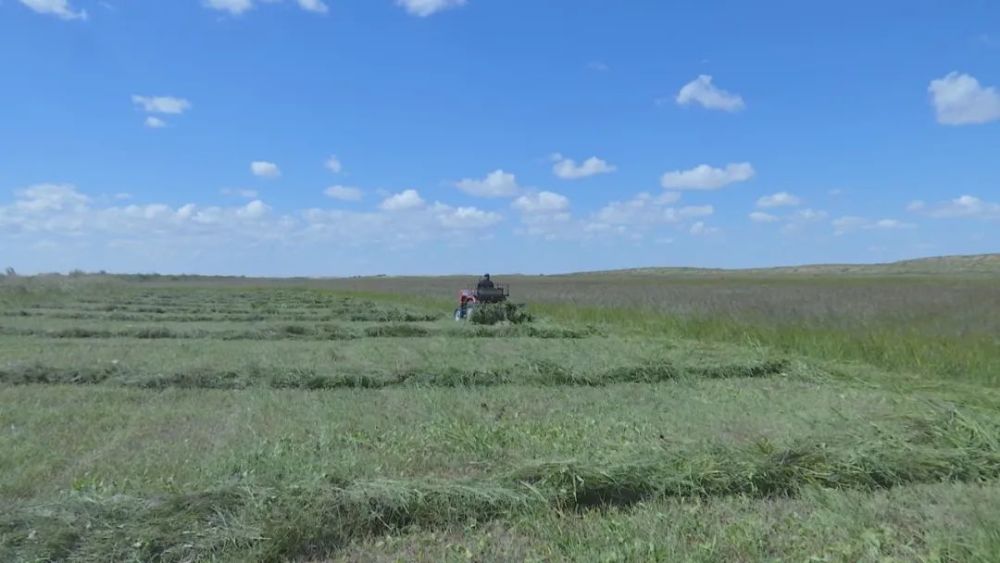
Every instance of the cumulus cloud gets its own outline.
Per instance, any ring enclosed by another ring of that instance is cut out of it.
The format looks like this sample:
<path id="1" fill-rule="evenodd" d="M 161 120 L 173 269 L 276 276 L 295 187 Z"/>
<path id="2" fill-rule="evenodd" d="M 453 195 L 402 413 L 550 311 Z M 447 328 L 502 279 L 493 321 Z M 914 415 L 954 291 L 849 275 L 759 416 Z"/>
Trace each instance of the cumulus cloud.
<path id="1" fill-rule="evenodd" d="M 279 225 L 275 223 L 266 229 L 261 229 L 262 221 L 270 221 L 271 209 L 259 199 L 237 207 L 204 207 L 191 204 L 175 207 L 160 203 L 103 207 L 95 205 L 95 201 L 68 184 L 40 184 L 16 191 L 16 200 L 11 205 L 0 205 L 0 233 L 18 235 L 31 234 L 53 236 L 113 235 L 145 238 L 168 235 L 177 237 L 210 236 L 222 232 L 241 233 L 259 238 L 266 238 L 276 233 Z"/>
<path id="2" fill-rule="evenodd" d="M 149 116 L 144 122 L 146 127 L 151 128 L 163 128 L 167 126 L 167 123 L 163 120 L 157 117 Z"/>
<path id="3" fill-rule="evenodd" d="M 211 9 L 228 12 L 233 15 L 239 15 L 246 11 L 252 9 L 254 5 L 252 0 L 204 0 L 204 5 Z"/>
<path id="4" fill-rule="evenodd" d="M 718 88 L 712 83 L 713 79 L 710 75 L 701 75 L 682 87 L 676 97 L 676 103 L 683 106 L 696 103 L 708 109 L 734 112 L 742 110 L 745 106 L 743 99 L 739 96 Z"/>
<path id="5" fill-rule="evenodd" d="M 935 108 L 938 122 L 942 124 L 953 125 L 981 124 L 1000 119 L 1000 93 L 993 87 L 983 87 L 977 79 L 967 74 L 952 72 L 942 78 L 931 81 L 928 90 Z"/>
<path id="6" fill-rule="evenodd" d="M 755 175 L 755 171 L 751 164 L 747 162 L 741 163 L 730 163 L 724 168 L 716 168 L 703 164 L 689 170 L 666 172 L 661 178 L 661 183 L 664 188 L 684 190 L 715 190 L 730 184 L 748 180 Z"/>
<path id="7" fill-rule="evenodd" d="M 947 201 L 934 204 L 928 204 L 922 201 L 911 202 L 907 207 L 908 211 L 925 215 L 934 218 L 968 218 L 991 219 L 1000 219 L 1000 203 L 988 202 L 971 195 L 963 195 L 957 198 Z"/>
<path id="8" fill-rule="evenodd" d="M 344 201 L 360 201 L 363 197 L 363 192 L 358 188 L 339 185 L 335 185 L 329 187 L 324 190 L 325 195 L 333 199 Z"/>
<path id="9" fill-rule="evenodd" d="M 237 16 L 252 9 L 256 6 L 255 0 L 203 0 L 204 6 L 210 9 L 226 12 L 232 15 Z M 321 0 L 296 0 L 296 4 L 303 10 L 320 14 L 326 14 L 329 10 L 325 2 Z M 281 0 L 259 0 L 264 3 L 273 3 Z"/>
<path id="10" fill-rule="evenodd" d="M 780 221 L 780 218 L 774 215 L 764 212 L 756 211 L 750 213 L 749 216 L 750 220 L 757 223 L 771 223 Z"/>
<path id="11" fill-rule="evenodd" d="M 787 235 L 793 235 L 803 230 L 812 225 L 818 224 L 828 218 L 828 212 L 821 210 L 816 210 L 809 207 L 804 209 L 799 209 L 788 215 L 783 218 L 778 218 L 784 222 L 784 224 L 781 229 L 781 233 Z"/>
<path id="12" fill-rule="evenodd" d="M 441 226 L 450 229 L 483 229 L 494 225 L 502 221 L 502 217 L 499 213 L 485 211 L 474 207 L 452 207 L 441 203 L 437 203 L 432 207 L 431 211 Z"/>
<path id="13" fill-rule="evenodd" d="M 839 236 L 853 232 L 864 230 L 890 230 L 914 228 L 915 225 L 894 219 L 889 219 L 871 220 L 866 218 L 854 216 L 842 216 L 830 222 L 834 228 L 835 234 Z"/>
<path id="14" fill-rule="evenodd" d="M 463 179 L 456 183 L 456 187 L 474 196 L 491 198 L 504 197 L 512 197 L 518 195 L 522 190 L 518 185 L 514 174 L 507 173 L 499 169 L 489 173 L 484 179 Z"/>
<path id="15" fill-rule="evenodd" d="M 342 172 L 342 164 L 336 155 L 331 155 L 326 161 L 324 165 L 330 171 L 334 173 L 338 173 Z"/>
<path id="16" fill-rule="evenodd" d="M 249 199 L 258 199 L 258 191 L 250 189 L 226 188 L 221 190 L 222 195 L 228 196 L 239 197 Z"/>
<path id="17" fill-rule="evenodd" d="M 613 201 L 598 210 L 591 218 L 588 228 L 593 231 L 607 230 L 611 227 L 619 227 L 644 229 L 660 225 L 681 223 L 689 219 L 705 217 L 714 214 L 714 207 L 710 205 L 698 206 L 673 207 L 669 205 L 677 201 L 678 197 L 676 193 L 668 192 L 657 197 L 643 191 L 627 201 Z"/>
<path id="18" fill-rule="evenodd" d="M 553 171 L 556 176 L 562 179 L 577 179 L 614 172 L 616 167 L 597 157 L 590 157 L 580 164 L 570 158 L 566 158 L 556 152 L 551 158 L 555 163 L 553 167 Z"/>
<path id="19" fill-rule="evenodd" d="M 748 218 L 754 223 L 775 223 L 784 222 L 782 232 L 789 234 L 797 232 L 809 223 L 815 223 L 827 218 L 828 214 L 824 211 L 807 208 L 796 210 L 789 214 L 781 216 L 762 211 L 754 211 L 748 214 Z M 786 206 L 796 206 L 801 203 L 798 198 L 784 192 L 760 198 L 756 205 L 761 208 L 772 208 Z"/>
<path id="20" fill-rule="evenodd" d="M 706 236 L 719 233 L 720 229 L 706 225 L 703 221 L 698 221 L 691 225 L 689 229 L 689 234 L 696 236 Z"/>
<path id="21" fill-rule="evenodd" d="M 512 207 L 524 214 L 534 214 L 557 213 L 565 211 L 569 208 L 569 199 L 562 195 L 556 193 L 545 191 L 534 194 L 527 194 L 518 198 L 512 203 Z"/>
<path id="22" fill-rule="evenodd" d="M 304 10 L 316 13 L 324 14 L 328 12 L 328 6 L 321 0 L 297 0 L 298 5 Z"/>
<path id="23" fill-rule="evenodd" d="M 191 203 L 175 206 L 162 203 L 103 205 L 68 184 L 40 184 L 15 191 L 15 201 L 0 204 L 0 240 L 16 240 L 25 245 L 42 241 L 55 244 L 61 239 L 142 249 L 159 244 L 164 248 L 203 248 L 240 242 L 275 242 L 300 244 L 321 243 L 354 246 L 409 247 L 422 241 L 438 240 L 467 241 L 469 231 L 480 232 L 502 222 L 502 214 L 469 206 L 456 207 L 442 203 L 426 204 L 414 190 L 407 190 L 388 198 L 379 209 L 371 211 L 349 211 L 337 209 L 309 209 L 282 216 L 256 196 L 244 204 L 229 206 L 203 206 Z M 230 190 L 241 195 L 256 195 L 249 192 Z M 400 220 L 398 213 L 406 210 L 405 220 Z"/>
<path id="24" fill-rule="evenodd" d="M 250 165 L 250 170 L 255 176 L 267 178 L 275 178 L 281 176 L 280 168 L 275 163 L 266 161 L 253 161 Z"/>
<path id="25" fill-rule="evenodd" d="M 236 210 L 236 213 L 239 217 L 253 219 L 258 219 L 270 212 L 270 208 L 261 201 L 259 200 L 255 200 L 248 203 L 244 206 Z"/>
<path id="26" fill-rule="evenodd" d="M 335 241 L 339 244 L 346 244 L 358 246 L 375 244 L 395 248 L 409 248 L 426 241 L 440 239 L 463 243 L 468 241 L 468 233 L 472 231 L 482 231 L 504 220 L 500 214 L 471 207 L 455 207 L 438 202 L 427 206 L 421 199 L 419 205 L 404 202 L 408 206 L 405 221 L 399 219 L 397 210 L 382 210 L 374 212 L 358 212 L 335 209 L 310 209 L 301 213 L 304 223 L 299 236 L 307 240 Z M 397 203 L 410 198 L 410 195 L 395 199 Z"/>
<path id="27" fill-rule="evenodd" d="M 416 190 L 412 189 L 407 189 L 402 192 L 392 195 L 383 200 L 380 205 L 380 209 L 387 211 L 401 211 L 419 208 L 425 205 L 424 201 Z"/>
<path id="28" fill-rule="evenodd" d="M 825 211 L 808 208 L 797 211 L 792 215 L 791 219 L 798 221 L 812 221 L 821 220 L 827 217 L 827 213 Z"/>
<path id="29" fill-rule="evenodd" d="M 148 113 L 155 113 L 179 115 L 190 109 L 191 103 L 186 99 L 170 96 L 147 96 L 133 95 L 132 98 L 133 103 Z"/>
<path id="30" fill-rule="evenodd" d="M 801 204 L 801 199 L 798 197 L 787 192 L 780 192 L 759 198 L 756 203 L 757 207 L 762 208 L 770 208 L 788 206 L 797 206 Z"/>
<path id="31" fill-rule="evenodd" d="M 18 210 L 32 213 L 52 211 L 77 210 L 85 208 L 90 203 L 90 198 L 78 192 L 75 187 L 69 184 L 50 184 L 46 183 L 30 186 L 16 192 L 17 200 L 14 207 Z"/>
<path id="32" fill-rule="evenodd" d="M 57 17 L 64 20 L 87 20 L 87 12 L 84 10 L 75 11 L 71 6 L 69 0 L 19 0 L 22 4 L 39 14 L 50 15 Z"/>
<path id="33" fill-rule="evenodd" d="M 443 10 L 459 7 L 466 4 L 466 0 L 397 0 L 397 5 L 402 6 L 409 14 L 421 17 L 426 17 Z"/>

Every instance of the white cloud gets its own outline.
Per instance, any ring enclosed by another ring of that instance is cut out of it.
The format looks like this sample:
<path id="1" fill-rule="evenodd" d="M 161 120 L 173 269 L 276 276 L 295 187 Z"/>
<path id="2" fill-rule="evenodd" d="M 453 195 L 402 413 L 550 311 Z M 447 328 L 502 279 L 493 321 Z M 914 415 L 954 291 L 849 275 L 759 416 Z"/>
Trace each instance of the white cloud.
<path id="1" fill-rule="evenodd" d="M 248 203 L 244 206 L 236 210 L 237 216 L 250 219 L 258 219 L 264 216 L 270 211 L 269 207 L 259 200 L 255 200 Z M 193 205 L 191 208 L 187 208 L 186 214 L 190 214 L 193 209 Z"/>
<path id="2" fill-rule="evenodd" d="M 676 97 L 677 105 L 688 105 L 692 103 L 697 103 L 708 109 L 714 109 L 731 112 L 742 110 L 745 106 L 743 99 L 739 96 L 718 88 L 712 84 L 712 77 L 708 75 L 701 75 L 682 87 Z"/>
<path id="3" fill-rule="evenodd" d="M 591 61 L 587 66 L 588 69 L 593 70 L 599 72 L 607 72 L 611 70 L 609 65 L 602 61 Z"/>
<path id="4" fill-rule="evenodd" d="M 756 203 L 757 207 L 762 208 L 770 208 L 786 206 L 797 206 L 801 204 L 801 199 L 787 192 L 779 192 L 777 193 L 759 198 Z"/>
<path id="5" fill-rule="evenodd" d="M 298 5 L 304 10 L 316 13 L 324 14 L 329 11 L 328 6 L 321 0 L 297 0 Z"/>
<path id="6" fill-rule="evenodd" d="M 764 212 L 757 211 L 749 213 L 749 217 L 751 221 L 759 223 L 771 223 L 776 222 L 780 220 L 780 218 L 774 215 Z"/>
<path id="7" fill-rule="evenodd" d="M 454 207 L 441 203 L 426 206 L 422 199 L 415 205 L 412 200 L 420 197 L 407 195 L 403 192 L 393 201 L 406 207 L 406 220 L 400 220 L 396 213 L 398 209 L 369 212 L 356 212 L 337 209 L 310 209 L 301 213 L 305 222 L 301 234 L 303 239 L 331 241 L 354 246 L 369 245 L 380 245 L 392 248 L 411 248 L 417 244 L 430 240 L 443 239 L 461 244 L 469 242 L 468 231 L 482 231 L 502 221 L 503 217 L 497 213 L 481 210 L 474 207 Z"/>
<path id="8" fill-rule="evenodd" d="M 615 171 L 616 167 L 595 156 L 587 159 L 581 164 L 577 164 L 573 159 L 563 157 L 560 153 L 552 154 L 552 160 L 556 162 L 553 167 L 553 171 L 556 176 L 562 179 L 577 179 L 584 178 L 600 174 L 610 173 Z"/>
<path id="9" fill-rule="evenodd" d="M 407 190 L 388 198 L 380 210 L 352 211 L 337 209 L 308 209 L 281 216 L 258 198 L 232 206 L 202 206 L 191 203 L 177 207 L 161 203 L 105 205 L 106 198 L 92 199 L 68 184 L 42 184 L 15 191 L 13 202 L 0 202 L 0 240 L 26 248 L 43 240 L 66 249 L 69 243 L 136 250 L 136 257 L 148 256 L 153 248 L 167 253 L 180 252 L 188 257 L 210 249 L 229 255 L 234 247 L 249 248 L 265 243 L 281 243 L 283 251 L 315 244 L 342 249 L 373 247 L 381 250 L 410 248 L 428 241 L 442 240 L 463 246 L 490 234 L 490 229 L 505 219 L 500 213 L 469 206 L 454 207 L 443 203 L 426 204 L 414 190 Z M 405 209 L 405 221 L 397 214 Z M 241 190 L 228 190 L 234 195 Z"/>
<path id="10" fill-rule="evenodd" d="M 949 125 L 981 124 L 1000 119 L 1000 93 L 993 87 L 982 87 L 977 79 L 967 74 L 952 72 L 942 78 L 931 81 L 928 89 L 931 95 L 939 123 Z"/>
<path id="11" fill-rule="evenodd" d="M 385 211 L 401 211 L 414 209 L 422 207 L 426 204 L 415 189 L 408 189 L 388 197 L 378 206 Z"/>
<path id="12" fill-rule="evenodd" d="M 1000 219 L 1000 203 L 988 202 L 972 195 L 963 195 L 952 200 L 935 204 L 928 204 L 922 201 L 913 201 L 907 207 L 907 211 L 923 214 L 933 218 L 967 218 Z"/>
<path id="13" fill-rule="evenodd" d="M 714 214 L 714 207 L 711 205 L 704 205 L 702 206 L 686 206 L 677 210 L 676 216 L 681 219 L 710 216 Z"/>
<path id="14" fill-rule="evenodd" d="M 240 197 L 248 199 L 258 199 L 258 193 L 256 190 L 248 189 L 242 189 L 226 188 L 220 191 L 223 195 Z"/>
<path id="15" fill-rule="evenodd" d="M 721 231 L 717 228 L 708 226 L 703 222 L 699 221 L 691 225 L 689 232 L 691 235 L 698 236 L 706 236 L 718 233 Z"/>
<path id="16" fill-rule="evenodd" d="M 796 211 L 791 218 L 792 220 L 799 221 L 812 221 L 821 220 L 827 217 L 827 213 L 821 210 L 817 211 L 810 208 Z"/>
<path id="17" fill-rule="evenodd" d="M 217 10 L 227 12 L 233 15 L 239 15 L 246 11 L 252 9 L 254 5 L 252 0 L 203 0 L 206 7 Z"/>
<path id="18" fill-rule="evenodd" d="M 480 229 L 492 226 L 502 221 L 502 216 L 497 213 L 484 211 L 474 207 L 459 207 L 455 208 L 437 202 L 432 208 L 432 212 L 443 227 L 450 229 Z"/>
<path id="19" fill-rule="evenodd" d="M 912 228 L 913 224 L 904 222 L 894 219 L 881 219 L 874 222 L 873 228 L 880 229 L 891 229 Z"/>
<path id="20" fill-rule="evenodd" d="M 397 4 L 403 7 L 409 14 L 421 17 L 425 17 L 446 9 L 459 7 L 466 4 L 466 0 L 397 0 Z"/>
<path id="21" fill-rule="evenodd" d="M 331 155 L 324 164 L 327 169 L 334 173 L 338 173 L 342 172 L 342 164 L 336 155 Z"/>
<path id="22" fill-rule="evenodd" d="M 32 213 L 81 209 L 89 204 L 90 198 L 78 192 L 74 186 L 67 184 L 37 184 L 16 192 L 17 198 L 15 206 L 18 210 Z"/>
<path id="23" fill-rule="evenodd" d="M 512 197 L 517 195 L 522 191 L 517 183 L 515 175 L 503 171 L 498 169 L 490 173 L 483 180 L 471 179 L 464 179 L 456 183 L 456 186 L 467 193 L 480 197 L 487 197 L 491 198 L 502 197 Z"/>
<path id="24" fill-rule="evenodd" d="M 803 230 L 810 225 L 812 225 L 824 220 L 828 217 L 828 213 L 822 210 L 816 210 L 809 208 L 797 210 L 790 215 L 784 218 L 785 223 L 781 229 L 781 232 L 786 235 L 793 235 Z"/>
<path id="25" fill-rule="evenodd" d="M 834 219 L 831 223 L 835 230 L 835 234 L 839 235 L 861 229 L 867 222 L 867 220 L 863 218 L 854 216 L 846 216 Z"/>
<path id="26" fill-rule="evenodd" d="M 150 97 L 137 95 L 133 95 L 132 98 L 133 103 L 149 113 L 153 113 L 172 114 L 176 115 L 181 114 L 190 109 L 191 103 L 186 99 L 169 96 L 154 96 Z"/>
<path id="27" fill-rule="evenodd" d="M 673 171 L 663 174 L 661 181 L 662 187 L 670 189 L 713 190 L 718 189 L 732 183 L 742 182 L 750 179 L 755 175 L 755 171 L 750 163 L 730 163 L 724 169 L 716 168 L 703 164 L 687 171 Z"/>
<path id="28" fill-rule="evenodd" d="M 524 214 L 537 214 L 556 213 L 566 211 L 569 207 L 569 199 L 562 195 L 556 193 L 545 191 L 537 193 L 524 195 L 518 198 L 512 203 L 512 207 Z"/>
<path id="29" fill-rule="evenodd" d="M 65 20 L 86 20 L 88 16 L 85 10 L 75 11 L 71 6 L 68 0 L 20 0 L 21 3 L 37 13 L 47 15 L 52 15 Z"/>
<path id="30" fill-rule="evenodd" d="M 612 226 L 619 226 L 633 228 L 647 228 L 659 225 L 680 223 L 688 219 L 710 216 L 714 213 L 714 207 L 710 205 L 675 208 L 667 206 L 677 201 L 678 197 L 676 193 L 668 192 L 658 197 L 643 192 L 626 201 L 613 201 L 603 207 L 594 214 L 589 225 L 590 230 L 605 230 Z"/>
<path id="31" fill-rule="evenodd" d="M 208 8 L 229 13 L 230 14 L 236 16 L 255 8 L 255 0 L 203 0 L 203 4 Z M 296 4 L 303 10 L 315 13 L 322 14 L 328 13 L 329 9 L 326 3 L 322 0 L 296 0 Z M 259 0 L 263 3 L 275 3 L 281 0 Z"/>
<path id="32" fill-rule="evenodd" d="M 324 190 L 324 194 L 328 197 L 343 201 L 360 201 L 363 197 L 363 191 L 357 188 L 339 185 L 335 185 L 329 187 Z"/>
<path id="33" fill-rule="evenodd" d="M 854 216 L 842 216 L 830 222 L 834 228 L 835 232 L 838 236 L 862 230 L 893 230 L 914 228 L 915 225 L 894 219 L 889 219 L 871 220 L 866 218 Z"/>
<path id="34" fill-rule="evenodd" d="M 253 161 L 250 165 L 250 170 L 255 176 L 269 178 L 275 178 L 280 176 L 281 174 L 279 167 L 274 163 L 266 161 Z"/>
<path id="35" fill-rule="evenodd" d="M 151 128 L 163 128 L 167 126 L 167 123 L 163 120 L 159 118 L 152 116 L 148 116 L 144 122 L 146 127 Z"/>
<path id="36" fill-rule="evenodd" d="M 263 221 L 270 220 L 270 208 L 257 199 L 239 207 L 205 207 L 189 204 L 176 208 L 160 203 L 104 207 L 97 207 L 93 199 L 81 193 L 73 185 L 57 184 L 41 184 L 17 191 L 15 202 L 6 206 L 0 205 L 0 233 L 19 234 L 39 234 L 79 237 L 86 235 L 107 235 L 137 237 L 145 240 L 165 236 L 184 237 L 211 236 L 223 233 L 237 233 L 259 239 L 266 239 L 278 233 L 280 221 L 268 224 L 266 228 L 261 228 Z"/>

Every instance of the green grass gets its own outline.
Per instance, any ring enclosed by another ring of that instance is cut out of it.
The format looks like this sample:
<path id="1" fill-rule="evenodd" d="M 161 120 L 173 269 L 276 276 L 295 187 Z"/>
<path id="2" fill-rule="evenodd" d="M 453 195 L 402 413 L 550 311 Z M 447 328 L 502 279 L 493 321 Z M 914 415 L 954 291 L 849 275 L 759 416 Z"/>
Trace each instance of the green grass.
<path id="1" fill-rule="evenodd" d="M 853 303 L 826 315 L 788 311 L 760 316 L 737 296 L 728 315 L 718 313 L 717 292 L 736 290 L 735 281 L 706 282 L 700 312 L 670 312 L 677 304 L 644 305 L 650 295 L 622 293 L 613 276 L 599 275 L 556 287 L 549 281 L 525 289 L 541 297 L 525 307 L 533 317 L 520 324 L 477 325 L 449 320 L 454 304 L 436 296 L 438 279 L 393 294 L 330 291 L 342 282 L 76 279 L 6 280 L 0 287 L 0 561 L 387 560 L 676 560 L 993 561 L 1000 545 L 1000 414 L 994 334 L 989 333 L 990 291 L 962 280 L 937 283 L 986 296 L 975 310 L 951 310 L 938 328 L 920 319 L 967 299 L 924 289 L 927 280 L 851 282 L 889 294 L 911 289 L 900 305 L 866 306 Z M 814 302 L 829 299 L 833 280 L 813 280 Z M 805 282 L 779 281 L 801 305 Z M 745 282 L 748 294 L 773 298 L 753 280 Z M 959 330 L 963 313 L 970 319 L 967 332 Z"/>

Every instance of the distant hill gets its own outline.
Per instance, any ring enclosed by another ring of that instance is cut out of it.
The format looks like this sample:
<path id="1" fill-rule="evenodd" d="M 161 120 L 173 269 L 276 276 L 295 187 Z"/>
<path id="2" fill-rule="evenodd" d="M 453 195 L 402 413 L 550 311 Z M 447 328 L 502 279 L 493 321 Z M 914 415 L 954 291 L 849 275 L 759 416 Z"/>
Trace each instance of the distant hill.
<path id="1" fill-rule="evenodd" d="M 989 254 L 931 257 L 885 263 L 865 264 L 821 264 L 764 268 L 736 269 L 693 268 L 675 267 L 625 269 L 575 273 L 566 275 L 643 275 L 688 276 L 735 275 L 743 274 L 756 275 L 781 275 L 786 274 L 819 275 L 845 274 L 854 275 L 1000 275 L 1000 253 Z"/>

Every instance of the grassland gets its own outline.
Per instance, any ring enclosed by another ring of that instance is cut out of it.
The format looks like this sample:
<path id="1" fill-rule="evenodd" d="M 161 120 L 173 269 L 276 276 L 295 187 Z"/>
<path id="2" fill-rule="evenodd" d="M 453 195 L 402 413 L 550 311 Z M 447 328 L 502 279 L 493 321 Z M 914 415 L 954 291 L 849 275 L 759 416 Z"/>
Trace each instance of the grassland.
<path id="1" fill-rule="evenodd" d="M 650 272 L 512 278 L 515 294 L 536 316 L 522 325 L 477 326 L 450 321 L 451 298 L 467 279 L 248 280 L 93 277 L 3 280 L 0 294 L 0 561 L 384 560 L 994 561 L 1000 550 L 1000 340 L 1000 291 L 995 277 L 977 271 L 967 275 L 689 274 Z"/>

